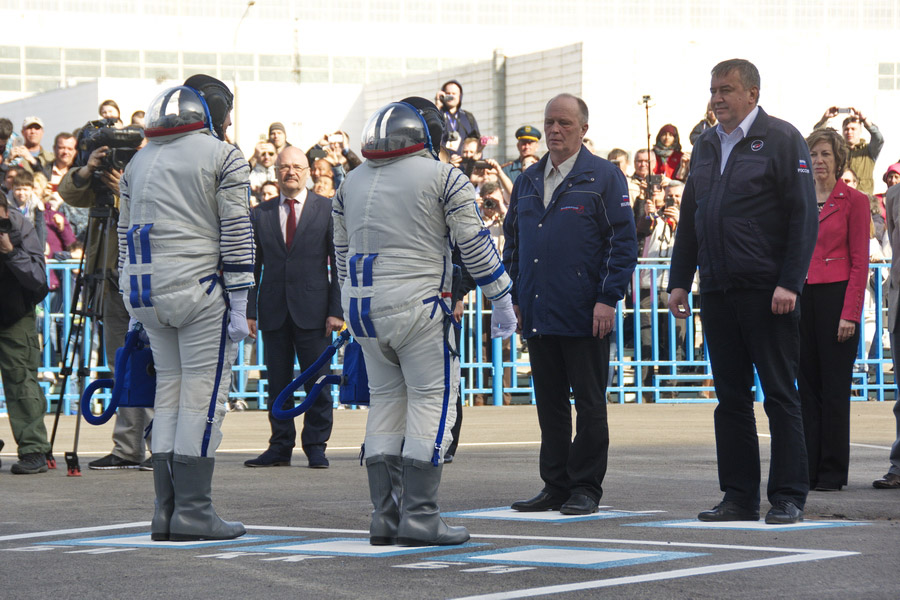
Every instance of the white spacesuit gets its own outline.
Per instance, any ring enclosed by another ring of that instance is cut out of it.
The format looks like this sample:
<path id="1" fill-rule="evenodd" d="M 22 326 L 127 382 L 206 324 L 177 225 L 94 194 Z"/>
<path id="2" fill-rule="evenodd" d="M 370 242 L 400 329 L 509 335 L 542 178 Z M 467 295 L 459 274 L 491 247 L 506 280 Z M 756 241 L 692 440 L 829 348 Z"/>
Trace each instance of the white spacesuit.
<path id="1" fill-rule="evenodd" d="M 217 517 L 209 499 L 215 451 L 221 440 L 220 426 L 223 418 L 237 342 L 246 335 L 246 292 L 253 284 L 254 246 L 249 214 L 249 166 L 238 148 L 218 139 L 231 109 L 231 94 L 223 83 L 206 76 L 193 76 L 184 86 L 168 90 L 156 98 L 147 114 L 146 136 L 150 142 L 129 163 L 120 182 L 119 256 L 120 284 L 127 311 L 148 330 L 157 376 L 152 445 L 157 508 L 150 530 L 154 540 L 230 539 L 246 532 L 240 523 L 226 523 Z"/>
<path id="2" fill-rule="evenodd" d="M 511 284 L 491 239 L 478 214 L 474 189 L 462 171 L 436 160 L 435 150 L 442 135 L 443 119 L 432 103 L 417 97 L 383 107 L 367 122 L 362 153 L 369 160 L 348 175 L 333 202 L 335 250 L 345 319 L 364 352 L 371 396 L 365 443 L 365 453 L 374 510 L 370 532 L 371 544 L 460 544 L 469 538 L 463 527 L 448 528 L 440 519 L 436 501 L 444 453 L 450 443 L 459 379 L 458 356 L 450 329 L 451 247 L 457 244 L 466 267 L 505 320 L 507 337 L 516 326 L 509 296 Z"/>

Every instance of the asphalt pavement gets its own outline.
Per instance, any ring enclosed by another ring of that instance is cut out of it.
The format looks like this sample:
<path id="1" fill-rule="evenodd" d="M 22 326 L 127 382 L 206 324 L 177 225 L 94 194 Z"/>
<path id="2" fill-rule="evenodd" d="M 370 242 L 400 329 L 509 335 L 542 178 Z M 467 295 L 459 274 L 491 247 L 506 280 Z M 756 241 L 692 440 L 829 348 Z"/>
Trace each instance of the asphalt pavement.
<path id="1" fill-rule="evenodd" d="M 217 461 L 212 498 L 221 517 L 244 522 L 249 534 L 230 542 L 172 543 L 150 542 L 148 528 L 153 509 L 152 473 L 135 470 L 90 471 L 86 463 L 110 451 L 112 424 L 94 428 L 82 423 L 78 453 L 82 476 L 67 478 L 62 454 L 72 449 L 76 417 L 62 417 L 55 447 L 59 469 L 34 476 L 10 475 L 15 450 L 6 424 L 0 422 L 0 436 L 7 441 L 0 471 L 0 599 L 97 598 L 335 599 L 514 598 L 816 598 L 900 599 L 900 574 L 895 566 L 900 548 L 900 490 L 874 490 L 870 483 L 885 473 L 889 448 L 894 436 L 893 403 L 861 402 L 852 404 L 850 485 L 839 493 L 811 492 L 802 525 L 768 527 L 761 522 L 724 527 L 698 522 L 695 515 L 719 502 L 712 420 L 714 405 L 609 405 L 611 448 L 600 513 L 586 517 L 565 517 L 554 511 L 527 515 L 508 510 L 510 502 L 531 497 L 542 487 L 537 473 L 539 434 L 534 406 L 466 408 L 459 451 L 453 463 L 445 466 L 439 501 L 447 522 L 468 527 L 473 539 L 463 547 L 369 547 L 367 532 L 370 507 L 365 471 L 359 460 L 366 410 L 336 410 L 335 428 L 327 453 L 332 466 L 326 470 L 309 469 L 299 449 L 291 467 L 248 469 L 241 464 L 264 449 L 268 434 L 266 414 L 255 411 L 229 413 Z M 757 406 L 761 453 L 767 459 L 769 442 L 765 413 Z M 762 512 L 767 511 L 764 475 Z"/>

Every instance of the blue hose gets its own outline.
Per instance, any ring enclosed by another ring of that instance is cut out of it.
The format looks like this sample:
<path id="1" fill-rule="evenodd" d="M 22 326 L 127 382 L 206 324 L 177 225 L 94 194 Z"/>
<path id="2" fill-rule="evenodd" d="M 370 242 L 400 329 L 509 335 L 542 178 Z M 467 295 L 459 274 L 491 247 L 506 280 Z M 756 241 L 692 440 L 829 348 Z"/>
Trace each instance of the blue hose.
<path id="1" fill-rule="evenodd" d="M 285 410 L 284 405 L 288 399 L 292 399 L 294 392 L 302 386 L 328 363 L 340 347 L 350 339 L 349 329 L 345 329 L 339 336 L 322 354 L 315 362 L 282 390 L 273 404 L 272 409 L 273 417 L 283 420 L 292 419 L 308 410 L 316 400 L 322 388 L 328 385 L 339 384 L 343 381 L 340 375 L 327 375 L 320 378 L 307 395 L 301 404 L 291 409 Z"/>

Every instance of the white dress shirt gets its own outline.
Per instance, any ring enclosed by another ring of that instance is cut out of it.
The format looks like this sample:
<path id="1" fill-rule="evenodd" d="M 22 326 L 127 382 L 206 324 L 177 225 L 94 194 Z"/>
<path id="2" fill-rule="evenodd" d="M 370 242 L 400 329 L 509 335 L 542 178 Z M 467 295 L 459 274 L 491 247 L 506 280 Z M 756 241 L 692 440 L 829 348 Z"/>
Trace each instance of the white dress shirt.
<path id="1" fill-rule="evenodd" d="M 283 236 L 286 236 L 286 226 L 290 211 L 290 208 L 286 200 L 286 197 L 282 194 L 279 199 L 280 204 L 279 209 L 279 215 L 280 225 Z M 298 203 L 294 206 L 295 220 L 295 225 L 299 223 L 300 218 L 307 196 L 307 191 L 304 187 L 295 199 Z"/>
<path id="2" fill-rule="evenodd" d="M 571 171 L 580 151 L 575 153 L 572 156 L 561 163 L 558 167 L 554 167 L 549 156 L 546 165 L 544 175 L 544 196 L 543 201 L 545 209 L 548 207 L 555 189 L 561 184 Z"/>
<path id="3" fill-rule="evenodd" d="M 717 124 L 716 131 L 721 143 L 721 149 L 722 153 L 720 167 L 720 174 L 724 172 L 730 154 L 736 144 L 746 137 L 759 112 L 759 108 L 757 105 L 734 130 L 730 134 L 726 134 L 723 129 L 721 123 Z"/>

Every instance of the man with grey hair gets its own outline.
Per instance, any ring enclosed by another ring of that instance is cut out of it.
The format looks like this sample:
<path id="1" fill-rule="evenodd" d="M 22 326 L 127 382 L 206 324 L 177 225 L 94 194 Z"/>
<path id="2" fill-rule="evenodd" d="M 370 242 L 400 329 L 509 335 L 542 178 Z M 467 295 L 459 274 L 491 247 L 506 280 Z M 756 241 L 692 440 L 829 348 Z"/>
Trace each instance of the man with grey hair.
<path id="1" fill-rule="evenodd" d="M 588 109 L 583 100 L 570 94 L 560 94 L 549 101 L 545 109 L 544 132 L 549 153 L 516 179 L 504 225 L 505 240 L 504 261 L 515 284 L 512 294 L 520 331 L 527 341 L 531 362 L 539 422 L 542 434 L 539 465 L 544 487 L 536 497 L 512 503 L 512 509 L 525 512 L 556 510 L 575 516 L 597 512 L 607 465 L 609 436 L 606 409 L 606 392 L 611 332 L 617 304 L 624 295 L 637 261 L 635 230 L 625 177 L 615 165 L 594 155 L 581 143 L 588 128 Z M 569 388 L 573 391 L 577 416 L 573 441 Z"/>
<path id="2" fill-rule="evenodd" d="M 800 522 L 809 488 L 806 451 L 799 397 L 795 386 L 799 357 L 799 295 L 803 286 L 816 241 L 817 207 L 808 149 L 803 138 L 791 124 L 769 116 L 758 105 L 760 81 L 756 67 L 747 60 L 733 59 L 718 64 L 711 72 L 711 103 L 720 124 L 705 131 L 694 146 L 691 171 L 684 190 L 671 267 L 668 306 L 675 318 L 684 319 L 691 315 L 689 292 L 696 268 L 700 269 L 701 314 L 719 403 L 714 414 L 719 478 L 724 497 L 716 507 L 697 516 L 702 521 L 755 521 L 759 519 L 760 458 L 752 389 L 754 365 L 760 377 L 771 436 L 771 463 L 767 491 L 771 507 L 765 519 L 770 525 Z"/>

